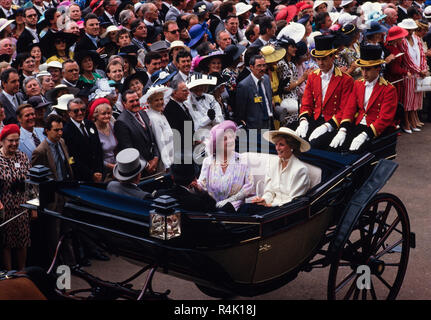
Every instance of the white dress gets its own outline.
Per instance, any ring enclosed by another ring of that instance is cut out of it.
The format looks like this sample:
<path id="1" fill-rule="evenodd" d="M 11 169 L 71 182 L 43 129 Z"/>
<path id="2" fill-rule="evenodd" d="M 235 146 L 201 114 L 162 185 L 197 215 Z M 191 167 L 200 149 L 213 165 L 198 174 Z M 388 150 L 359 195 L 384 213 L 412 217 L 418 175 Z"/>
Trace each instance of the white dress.
<path id="1" fill-rule="evenodd" d="M 150 108 L 146 110 L 152 125 L 152 130 L 156 140 L 157 145 L 161 155 L 161 160 L 165 168 L 168 169 L 172 164 L 174 160 L 174 143 L 173 132 L 165 116 L 161 113 Z"/>

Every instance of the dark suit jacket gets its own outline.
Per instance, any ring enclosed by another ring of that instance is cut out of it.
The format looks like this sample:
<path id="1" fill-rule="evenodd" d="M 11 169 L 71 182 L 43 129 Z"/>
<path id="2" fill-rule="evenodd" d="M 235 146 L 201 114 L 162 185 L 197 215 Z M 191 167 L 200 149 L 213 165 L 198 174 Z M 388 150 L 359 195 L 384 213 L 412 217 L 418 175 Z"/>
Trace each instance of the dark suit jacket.
<path id="1" fill-rule="evenodd" d="M 403 20 L 408 18 L 408 16 L 403 10 L 398 7 L 398 16 L 397 23 L 399 23 Z"/>
<path id="2" fill-rule="evenodd" d="M 248 129 L 270 129 L 268 114 L 264 104 L 261 102 L 256 102 L 255 98 L 260 96 L 256 85 L 252 77 L 252 73 L 238 84 L 236 92 L 236 115 L 239 121 L 244 120 Z M 268 76 L 264 74 L 263 81 L 267 98 L 267 103 L 269 103 L 269 107 L 273 113 L 272 102 L 272 93 L 270 81 Z"/>
<path id="3" fill-rule="evenodd" d="M 10 20 L 15 20 L 15 15 L 17 10 L 13 9 L 12 8 L 13 14 L 7 19 Z M 0 18 L 2 18 L 6 19 L 6 16 L 3 10 L 0 7 Z"/>
<path id="4" fill-rule="evenodd" d="M 29 44 L 33 43 L 33 39 L 34 41 L 35 39 L 31 33 L 26 29 L 24 29 L 17 41 L 16 48 L 17 53 L 27 52 L 28 51 L 27 49 L 29 45 Z M 36 41 L 39 42 L 40 39 Z"/>
<path id="5" fill-rule="evenodd" d="M 91 39 L 85 34 L 84 35 L 79 42 L 78 41 L 75 48 L 75 52 L 92 50 L 96 50 L 99 48 L 97 47 L 96 47 Z"/>
<path id="6" fill-rule="evenodd" d="M 89 135 L 89 138 L 84 137 L 81 132 L 72 121 L 67 122 L 64 127 L 63 133 L 63 137 L 68 149 L 70 155 L 73 159 L 71 166 L 76 179 L 82 181 L 92 181 L 94 172 L 103 172 L 103 152 L 97 129 L 93 122 L 85 119 L 84 122 L 85 127 Z"/>
<path id="7" fill-rule="evenodd" d="M 186 121 L 190 121 L 192 122 L 193 134 L 194 132 L 194 125 L 193 120 L 183 109 L 177 102 L 171 99 L 170 99 L 163 112 L 169 123 L 171 128 L 176 130 L 180 132 L 183 142 L 184 140 L 184 122 Z"/>
<path id="8" fill-rule="evenodd" d="M 111 23 L 112 23 L 112 22 L 106 14 L 105 11 L 102 16 L 99 17 L 100 24 L 101 23 L 106 22 Z M 115 21 L 115 25 L 118 26 L 120 25 L 116 19 L 114 14 L 113 19 Z"/>
<path id="9" fill-rule="evenodd" d="M 124 195 L 141 199 L 149 198 L 150 194 L 140 189 L 139 187 L 132 184 L 131 183 L 115 181 L 114 179 L 114 181 L 110 181 L 107 186 L 107 191 Z"/>
<path id="10" fill-rule="evenodd" d="M 160 153 L 151 127 L 151 123 L 149 118 L 145 111 L 139 111 L 139 112 L 146 126 L 145 130 L 142 126 L 132 114 L 126 110 L 124 110 L 117 119 L 114 125 L 114 133 L 118 143 L 117 148 L 118 152 L 127 148 L 134 148 L 138 150 L 142 159 L 146 161 L 149 161 L 156 157 L 160 158 Z"/>
<path id="11" fill-rule="evenodd" d="M 183 209 L 191 211 L 206 212 L 211 212 L 216 211 L 216 202 L 207 192 L 195 193 L 197 194 L 192 193 L 180 186 L 175 185 L 170 189 L 161 190 L 156 193 L 155 198 L 163 195 L 167 195 L 177 200 L 181 207 Z"/>
<path id="12" fill-rule="evenodd" d="M 259 38 L 255 40 L 250 46 L 251 47 L 256 47 L 260 48 L 264 46 L 264 45 L 261 39 Z"/>
<path id="13" fill-rule="evenodd" d="M 39 165 L 43 165 L 49 168 L 53 174 L 55 180 L 58 180 L 57 168 L 55 162 L 51 149 L 48 143 L 45 138 L 41 143 L 33 152 L 31 159 L 32 166 Z M 60 140 L 60 145 L 65 156 L 67 160 L 70 158 L 69 155 L 68 150 L 65 143 L 63 139 Z M 70 179 L 73 180 L 73 172 L 68 160 L 67 163 L 66 169 L 70 175 Z"/>
<path id="14" fill-rule="evenodd" d="M 215 16 L 212 14 L 210 14 L 210 18 L 209 29 L 213 37 L 213 39 L 216 39 L 217 34 L 216 33 L 216 29 L 219 24 L 221 21 L 221 19 L 220 18 Z"/>
<path id="15" fill-rule="evenodd" d="M 3 92 L 1 93 L 0 94 L 0 105 L 4 107 L 5 113 L 5 120 L 2 122 L 6 125 L 7 124 L 18 123 L 16 115 L 16 111 L 15 109 Z M 16 95 L 18 101 L 18 105 L 19 105 L 24 102 L 23 101 L 22 96 L 23 95 L 17 94 Z"/>

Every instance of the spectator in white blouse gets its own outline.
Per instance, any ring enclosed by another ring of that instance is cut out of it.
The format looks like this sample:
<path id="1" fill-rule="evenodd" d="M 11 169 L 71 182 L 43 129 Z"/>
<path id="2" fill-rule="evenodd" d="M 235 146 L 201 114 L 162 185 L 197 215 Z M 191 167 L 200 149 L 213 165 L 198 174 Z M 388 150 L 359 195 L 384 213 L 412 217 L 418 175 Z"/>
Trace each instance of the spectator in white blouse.
<path id="1" fill-rule="evenodd" d="M 151 121 L 152 125 L 151 127 L 155 137 L 157 145 L 161 155 L 161 159 L 165 170 L 169 169 L 173 162 L 174 158 L 174 139 L 173 132 L 163 112 L 166 102 L 169 98 L 172 92 L 172 89 L 164 86 L 152 86 L 147 92 L 143 98 L 148 104 L 147 114 Z"/>

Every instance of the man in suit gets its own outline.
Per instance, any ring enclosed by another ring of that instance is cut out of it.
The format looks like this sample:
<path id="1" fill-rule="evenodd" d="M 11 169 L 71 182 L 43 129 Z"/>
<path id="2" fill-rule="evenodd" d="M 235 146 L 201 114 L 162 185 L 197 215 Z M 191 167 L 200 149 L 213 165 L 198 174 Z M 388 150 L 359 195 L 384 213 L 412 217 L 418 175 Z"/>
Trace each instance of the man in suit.
<path id="1" fill-rule="evenodd" d="M 178 71 L 177 75 L 174 76 L 173 80 L 178 80 L 186 82 L 188 80 L 189 76 L 191 73 L 191 69 L 192 57 L 189 51 L 184 50 L 186 49 L 181 49 L 178 53 L 175 58 Z"/>
<path id="2" fill-rule="evenodd" d="M 226 31 L 229 33 L 231 39 L 233 44 L 239 44 L 243 39 L 239 33 L 238 30 L 239 26 L 239 22 L 238 17 L 234 16 L 228 16 L 225 20 L 224 26 Z"/>
<path id="3" fill-rule="evenodd" d="M 313 148 L 327 148 L 330 142 L 335 135 L 340 124 L 343 111 L 343 107 L 347 104 L 354 81 L 352 77 L 342 71 L 334 65 L 335 55 L 337 50 L 334 46 L 335 37 L 331 35 L 323 36 L 324 35 L 315 37 L 316 48 L 311 51 L 311 55 L 315 58 L 319 68 L 309 75 L 307 83 L 302 100 L 299 117 L 300 122 L 296 132 L 301 138 L 308 138 Z"/>
<path id="4" fill-rule="evenodd" d="M 124 110 L 117 119 L 114 125 L 114 133 L 118 143 L 117 147 L 119 151 L 129 148 L 134 148 L 138 150 L 141 158 L 146 162 L 145 173 L 147 175 L 156 174 L 159 163 L 160 154 L 151 126 L 152 125 L 148 116 L 145 111 L 141 110 L 138 96 L 136 92 L 132 90 L 126 90 L 122 96 L 122 101 L 124 108 Z"/>
<path id="5" fill-rule="evenodd" d="M 185 103 L 189 95 L 189 91 L 185 82 L 180 79 L 170 81 L 170 86 L 173 90 L 171 97 L 163 112 L 171 127 L 174 133 L 174 148 L 175 156 L 180 154 L 188 156 L 192 154 L 193 146 L 193 136 L 195 131 L 193 119 L 189 110 L 189 107 Z M 175 159 L 176 164 L 179 159 Z M 177 141 L 179 137 L 180 141 Z M 183 159 L 188 161 L 189 159 Z"/>
<path id="6" fill-rule="evenodd" d="M 94 123 L 86 119 L 84 119 L 86 111 L 85 103 L 79 98 L 76 98 L 69 101 L 67 105 L 67 108 L 70 119 L 70 121 L 65 124 L 63 136 L 71 156 L 70 163 L 72 167 L 75 178 L 80 181 L 89 181 L 100 182 L 102 179 L 103 165 L 103 153 L 97 129 L 94 124 Z"/>
<path id="7" fill-rule="evenodd" d="M 45 138 L 45 136 L 43 132 L 43 128 L 35 128 L 35 110 L 32 105 L 28 104 L 21 104 L 18 108 L 16 112 L 17 116 L 20 126 L 20 137 L 19 150 L 25 153 L 30 160 L 31 160 L 33 151 L 38 147 Z"/>
<path id="8" fill-rule="evenodd" d="M 25 8 L 23 14 L 24 14 L 25 28 L 19 37 L 17 41 L 16 48 L 17 53 L 26 52 L 27 48 L 30 43 L 36 43 L 40 42 L 40 39 L 36 29 L 38 18 L 36 10 L 32 7 L 27 7 L 29 8 Z"/>
<path id="9" fill-rule="evenodd" d="M 160 40 L 160 36 L 162 32 L 162 27 L 158 21 L 158 15 L 159 13 L 157 8 L 155 4 L 151 3 L 144 3 L 141 7 L 141 9 L 143 13 L 143 21 L 147 27 L 148 32 L 147 33 L 146 42 L 151 44 Z"/>
<path id="10" fill-rule="evenodd" d="M 380 76 L 381 66 L 385 64 L 385 60 L 381 59 L 382 53 L 382 48 L 378 45 L 365 45 L 361 47 L 360 58 L 355 63 L 361 67 L 363 78 L 355 81 L 353 89 L 347 102 L 342 115 L 341 127 L 331 143 L 329 147 L 342 151 L 347 151 L 360 152 L 366 150 L 372 140 L 384 134 L 389 130 L 395 129 L 395 117 L 398 101 L 397 93 L 395 87 Z"/>
<path id="11" fill-rule="evenodd" d="M 16 115 L 16 111 L 19 105 L 23 102 L 19 94 L 20 84 L 18 72 L 15 68 L 9 68 L 2 72 L 0 78 L 3 91 L 0 94 L 0 105 L 4 106 L 5 114 L 5 120 L 2 122 L 5 124 L 18 123 Z"/>
<path id="12" fill-rule="evenodd" d="M 75 52 L 85 51 L 92 50 L 96 50 L 98 54 L 102 54 L 105 48 L 99 48 L 99 37 L 100 23 L 96 15 L 92 13 L 90 13 L 85 16 L 84 21 L 84 27 L 85 33 L 79 42 L 78 41 L 75 48 Z"/>
<path id="13" fill-rule="evenodd" d="M 141 177 L 141 172 L 145 169 L 146 163 L 144 160 L 140 159 L 140 155 L 138 150 L 133 148 L 128 148 L 119 152 L 116 157 L 116 164 L 113 170 L 113 175 L 117 180 L 109 181 L 107 188 L 108 191 L 141 199 L 152 198 L 150 194 L 144 191 L 138 187 Z"/>
<path id="14" fill-rule="evenodd" d="M 193 164 L 175 164 L 171 166 L 171 174 L 174 184 L 170 189 L 158 190 L 155 195 L 155 198 L 159 197 L 163 195 L 167 195 L 177 200 L 182 209 L 191 211 L 208 212 L 212 212 L 216 211 L 216 201 L 205 191 L 201 189 L 197 183 L 195 172 L 195 168 Z"/>
<path id="15" fill-rule="evenodd" d="M 119 24 L 115 17 L 115 14 L 118 8 L 118 4 L 116 0 L 104 0 L 103 2 L 104 12 L 102 16 L 100 18 L 100 23 L 107 22 L 115 26 L 119 26 Z"/>
<path id="16" fill-rule="evenodd" d="M 77 86 L 80 73 L 78 72 L 80 71 L 79 66 L 77 62 L 73 60 L 68 60 L 64 62 L 63 63 L 62 72 L 63 78 L 61 82 L 63 84 L 64 84 L 69 87 L 76 88 Z"/>
<path id="17" fill-rule="evenodd" d="M 398 21 L 396 22 L 400 23 L 403 20 L 409 18 L 408 15 L 407 11 L 412 5 L 413 0 L 401 0 L 399 1 L 398 10 Z"/>
<path id="18" fill-rule="evenodd" d="M 144 86 L 144 91 L 145 93 L 148 89 L 153 83 L 151 79 L 151 78 L 153 74 L 161 69 L 161 56 L 160 54 L 156 52 L 151 51 L 145 55 L 144 62 L 145 67 L 148 78 L 147 82 Z"/>
<path id="19" fill-rule="evenodd" d="M 148 33 L 148 31 L 147 27 L 143 21 L 139 19 L 135 19 L 131 24 L 131 28 L 132 42 L 134 44 L 140 49 L 144 49 L 146 53 L 150 51 L 150 49 L 146 42 L 146 38 Z"/>
<path id="20" fill-rule="evenodd" d="M 259 18 L 259 34 L 260 34 L 259 38 L 254 41 L 251 45 L 251 46 L 260 48 L 269 44 L 270 44 L 271 39 L 275 36 L 276 30 L 276 25 L 273 19 L 270 18 L 266 16 Z"/>
<path id="21" fill-rule="evenodd" d="M 1 0 L 0 3 L 0 18 L 4 18 L 10 20 L 14 20 L 15 18 L 16 10 L 12 8 L 12 5 L 13 1 L 11 0 Z"/>
<path id="22" fill-rule="evenodd" d="M 174 21 L 166 21 L 164 25 L 163 26 L 163 33 L 165 41 L 167 42 L 168 46 L 170 46 L 172 42 L 180 40 L 180 30 L 177 23 Z"/>
<path id="23" fill-rule="evenodd" d="M 251 57 L 249 66 L 251 71 L 250 75 L 240 82 L 237 87 L 235 101 L 237 122 L 245 125 L 247 129 L 266 129 L 270 130 L 273 126 L 273 115 L 272 92 L 270 81 L 268 75 L 265 74 L 266 66 L 264 57 L 260 55 L 256 55 Z"/>
<path id="24" fill-rule="evenodd" d="M 176 21 L 177 17 L 182 13 L 185 8 L 187 3 L 186 0 L 173 0 L 172 2 L 172 6 L 171 6 L 166 14 L 165 19 L 165 21 L 170 21 L 168 20 Z"/>

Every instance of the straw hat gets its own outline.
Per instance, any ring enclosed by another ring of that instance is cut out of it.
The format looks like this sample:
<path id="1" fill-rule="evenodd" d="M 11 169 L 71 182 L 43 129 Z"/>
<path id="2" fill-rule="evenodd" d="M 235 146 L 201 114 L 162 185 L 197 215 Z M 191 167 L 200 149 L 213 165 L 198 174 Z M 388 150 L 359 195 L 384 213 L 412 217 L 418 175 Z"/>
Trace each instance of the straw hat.
<path id="1" fill-rule="evenodd" d="M 274 142 L 273 139 L 275 136 L 282 135 L 289 136 L 300 142 L 300 151 L 303 152 L 307 152 L 311 147 L 309 143 L 305 140 L 301 138 L 292 130 L 286 127 L 280 127 L 279 130 L 267 131 L 263 134 L 264 139 L 275 144 L 275 140 Z"/>
<path id="2" fill-rule="evenodd" d="M 305 34 L 306 30 L 304 25 L 299 23 L 293 22 L 292 22 L 286 26 L 281 30 L 277 36 L 277 39 L 279 39 L 283 37 L 283 36 L 288 37 L 294 39 L 296 43 L 302 40 Z"/>
<path id="3" fill-rule="evenodd" d="M 265 59 L 265 63 L 272 63 L 280 61 L 286 54 L 286 49 L 282 48 L 278 49 L 276 49 L 272 46 L 264 46 L 260 50 Z"/>
<path id="4" fill-rule="evenodd" d="M 217 83 L 217 78 L 209 75 L 201 74 L 193 74 L 188 80 L 186 84 L 188 89 L 191 89 L 198 86 L 203 85 L 216 85 Z"/>
<path id="5" fill-rule="evenodd" d="M 110 25 L 112 26 L 109 26 L 106 30 L 101 36 L 101 38 L 105 38 L 110 32 L 119 31 L 120 29 L 116 26 L 114 25 Z"/>
<path id="6" fill-rule="evenodd" d="M 61 96 L 57 99 L 57 105 L 55 105 L 52 107 L 60 110 L 67 111 L 67 105 L 69 101 L 74 99 L 76 97 L 72 94 L 65 94 Z"/>
<path id="7" fill-rule="evenodd" d="M 417 24 L 416 24 L 415 20 L 414 20 L 410 18 L 402 20 L 402 22 L 398 24 L 398 26 L 407 30 L 414 30 L 418 28 Z"/>
<path id="8" fill-rule="evenodd" d="M 172 50 L 173 48 L 180 47 L 185 49 L 189 49 L 184 43 L 183 41 L 177 40 L 175 41 L 173 41 L 170 45 L 169 50 Z"/>
<path id="9" fill-rule="evenodd" d="M 139 151 L 133 148 L 126 148 L 118 153 L 116 157 L 116 164 L 113 170 L 113 175 L 117 180 L 122 181 L 126 181 L 131 179 L 138 175 L 146 166 L 146 162 L 140 159 Z"/>

